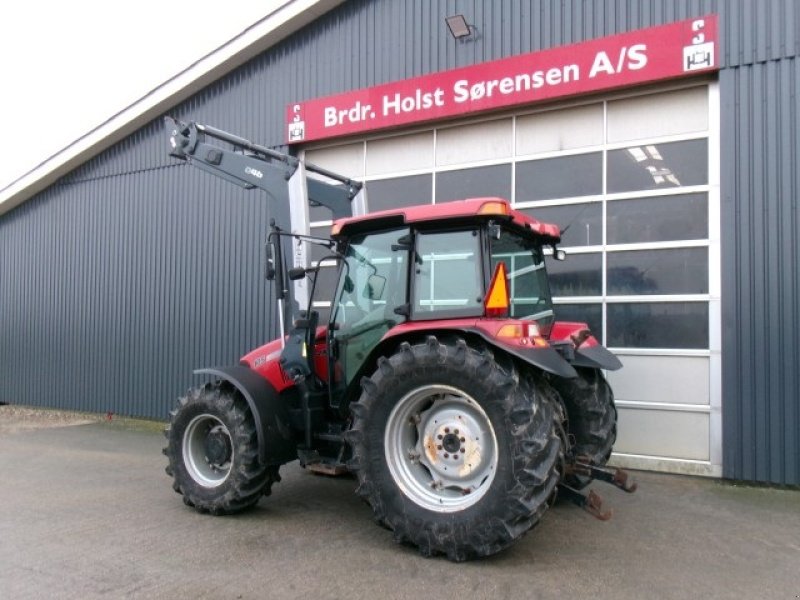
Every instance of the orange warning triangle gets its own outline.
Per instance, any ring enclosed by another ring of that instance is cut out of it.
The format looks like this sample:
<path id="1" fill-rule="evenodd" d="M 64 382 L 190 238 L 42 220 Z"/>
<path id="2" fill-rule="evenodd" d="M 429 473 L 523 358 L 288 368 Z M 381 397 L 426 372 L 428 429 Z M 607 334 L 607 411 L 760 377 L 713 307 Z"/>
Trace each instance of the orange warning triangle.
<path id="1" fill-rule="evenodd" d="M 486 316 L 504 316 L 508 311 L 510 304 L 509 292 L 507 278 L 506 267 L 504 262 L 500 261 L 497 265 L 484 303 Z"/>

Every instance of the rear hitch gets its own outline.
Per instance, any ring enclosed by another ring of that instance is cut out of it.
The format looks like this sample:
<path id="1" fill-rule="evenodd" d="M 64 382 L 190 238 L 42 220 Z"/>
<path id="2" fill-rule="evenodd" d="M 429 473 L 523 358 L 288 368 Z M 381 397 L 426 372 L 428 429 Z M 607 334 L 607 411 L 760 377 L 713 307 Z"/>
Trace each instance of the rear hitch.
<path id="1" fill-rule="evenodd" d="M 605 521 L 609 520 L 612 516 L 613 510 L 604 510 L 602 497 L 592 489 L 587 496 L 575 489 L 563 483 L 559 483 L 559 493 L 572 502 L 585 510 L 590 514 L 600 520 Z"/>
<path id="2" fill-rule="evenodd" d="M 575 462 L 567 466 L 566 475 L 580 476 L 609 483 L 627 493 L 634 493 L 637 489 L 638 485 L 629 473 L 621 469 L 611 469 L 594 466 L 583 457 L 579 457 Z M 602 497 L 592 490 L 586 495 L 574 488 L 562 482 L 559 486 L 559 490 L 562 495 L 600 520 L 609 520 L 613 514 L 611 510 L 604 510 Z"/>
<path id="3" fill-rule="evenodd" d="M 634 493 L 638 487 L 637 483 L 629 473 L 619 468 L 613 470 L 592 465 L 587 461 L 579 457 L 576 461 L 567 467 L 567 474 L 577 475 L 599 480 L 611 484 L 620 489 L 628 493 Z"/>

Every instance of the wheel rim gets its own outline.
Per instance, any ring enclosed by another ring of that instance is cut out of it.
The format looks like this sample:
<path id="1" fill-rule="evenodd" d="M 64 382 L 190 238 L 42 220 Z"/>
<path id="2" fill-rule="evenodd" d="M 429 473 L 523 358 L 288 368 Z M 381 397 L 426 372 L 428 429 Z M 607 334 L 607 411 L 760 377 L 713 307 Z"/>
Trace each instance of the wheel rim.
<path id="1" fill-rule="evenodd" d="M 185 431 L 183 438 L 183 455 L 186 468 L 193 480 L 203 487 L 213 488 L 222 484 L 230 474 L 233 460 L 232 438 L 228 429 L 220 419 L 212 415 L 202 414 L 192 419 Z"/>
<path id="2" fill-rule="evenodd" d="M 387 464 L 394 481 L 406 496 L 421 507 L 438 512 L 453 512 L 463 510 L 477 503 L 490 488 L 497 469 L 498 449 L 495 433 L 488 416 L 474 399 L 460 390 L 449 386 L 437 385 L 421 387 L 408 393 L 396 404 L 388 418 L 384 441 Z"/>

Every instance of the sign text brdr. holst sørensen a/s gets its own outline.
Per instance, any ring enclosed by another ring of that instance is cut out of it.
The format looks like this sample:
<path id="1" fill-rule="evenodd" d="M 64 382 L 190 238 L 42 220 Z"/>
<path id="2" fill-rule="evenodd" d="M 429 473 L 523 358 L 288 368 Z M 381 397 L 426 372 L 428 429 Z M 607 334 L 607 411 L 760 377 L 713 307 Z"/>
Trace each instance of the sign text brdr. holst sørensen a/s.
<path id="1" fill-rule="evenodd" d="M 432 74 L 290 105 L 287 109 L 287 143 L 296 143 L 387 128 L 569 96 L 668 79 L 716 69 L 717 17 L 712 15 L 608 37 Z"/>

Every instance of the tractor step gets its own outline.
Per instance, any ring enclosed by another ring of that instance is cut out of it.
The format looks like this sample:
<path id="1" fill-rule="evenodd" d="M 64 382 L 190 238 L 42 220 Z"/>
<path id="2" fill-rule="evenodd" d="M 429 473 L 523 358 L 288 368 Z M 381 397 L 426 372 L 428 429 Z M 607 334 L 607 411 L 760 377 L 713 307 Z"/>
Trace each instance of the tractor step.
<path id="1" fill-rule="evenodd" d="M 298 448 L 298 456 L 301 466 L 309 471 L 320 474 L 331 476 L 337 476 L 349 473 L 349 470 L 343 462 L 334 458 L 320 455 L 316 450 L 309 450 L 302 448 Z"/>
<path id="2" fill-rule="evenodd" d="M 345 465 L 340 463 L 336 463 L 316 462 L 318 463 L 307 464 L 305 468 L 309 471 L 319 474 L 330 476 L 340 476 L 349 473 L 349 471 Z"/>

